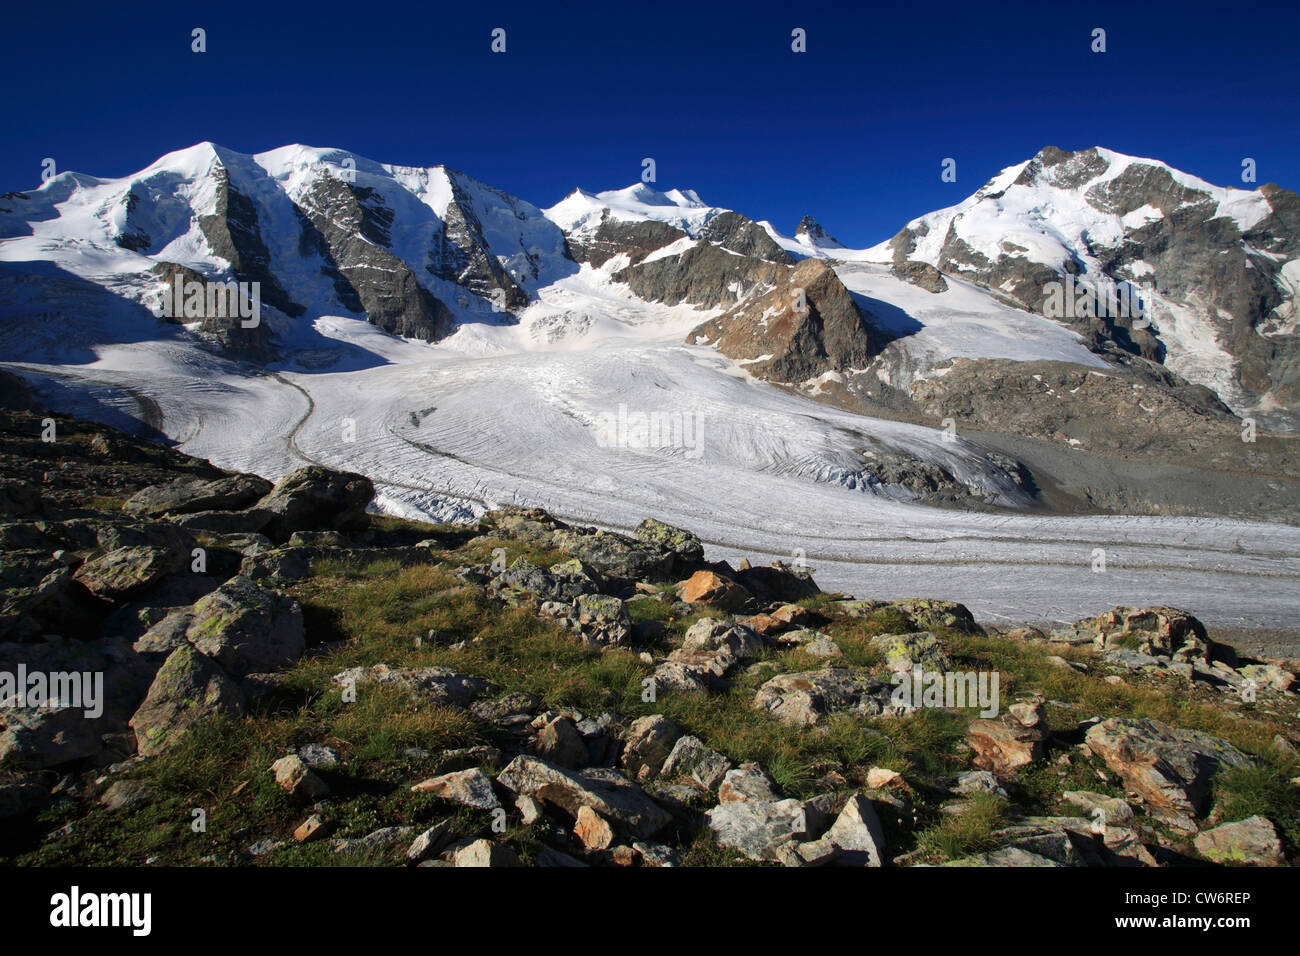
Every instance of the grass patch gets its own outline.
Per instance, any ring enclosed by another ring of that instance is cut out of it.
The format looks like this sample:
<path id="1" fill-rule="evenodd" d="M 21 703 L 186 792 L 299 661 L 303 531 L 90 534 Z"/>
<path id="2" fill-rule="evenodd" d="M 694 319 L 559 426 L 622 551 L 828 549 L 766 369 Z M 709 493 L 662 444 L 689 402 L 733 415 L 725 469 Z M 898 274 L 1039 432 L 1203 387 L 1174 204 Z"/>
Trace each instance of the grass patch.
<path id="1" fill-rule="evenodd" d="M 928 862 L 951 861 L 992 849 L 997 841 L 993 834 L 1004 821 L 1006 814 L 1006 803 L 994 795 L 981 793 L 970 796 L 964 813 L 944 815 L 938 822 L 922 830 L 917 837 L 917 848 Z"/>

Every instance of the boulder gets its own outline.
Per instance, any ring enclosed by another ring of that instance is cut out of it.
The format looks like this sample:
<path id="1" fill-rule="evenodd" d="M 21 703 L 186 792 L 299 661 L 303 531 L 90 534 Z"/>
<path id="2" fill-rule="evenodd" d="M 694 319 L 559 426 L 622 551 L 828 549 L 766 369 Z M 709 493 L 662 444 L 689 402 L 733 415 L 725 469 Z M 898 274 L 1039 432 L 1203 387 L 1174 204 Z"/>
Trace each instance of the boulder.
<path id="1" fill-rule="evenodd" d="M 636 836 L 651 837 L 670 822 L 671 816 L 651 800 L 638 786 L 612 770 L 593 769 L 579 772 L 555 766 L 535 757 L 519 755 L 498 776 L 498 783 L 519 794 L 531 796 L 544 804 L 556 806 L 575 818 L 582 807 L 586 806 Z"/>
<path id="2" fill-rule="evenodd" d="M 0 706 L 0 766 L 10 766 L 27 770 L 40 770 L 57 767 L 100 755 L 103 749 L 101 734 L 103 729 L 98 721 L 86 717 L 83 710 L 68 708 L 17 708 Z"/>
<path id="3" fill-rule="evenodd" d="M 317 530 L 360 531 L 368 525 L 368 517 L 365 510 L 375 495 L 371 480 L 359 474 L 335 471 L 311 464 L 282 478 L 256 503 L 257 508 L 271 512 L 271 518 L 262 531 L 276 542 L 286 542 L 295 531 Z"/>
<path id="4" fill-rule="evenodd" d="M 657 777 L 679 736 L 679 730 L 673 722 L 662 715 L 651 715 L 634 719 L 627 733 L 622 756 L 622 765 L 635 779 L 643 781 Z"/>
<path id="5" fill-rule="evenodd" d="M 581 594 L 576 601 L 575 618 L 579 633 L 585 643 L 596 646 L 623 645 L 630 643 L 632 635 L 631 623 L 624 602 L 619 598 L 601 594 Z"/>
<path id="6" fill-rule="evenodd" d="M 548 569 L 541 568 L 522 556 L 492 580 L 495 588 L 507 588 L 531 594 L 540 602 L 552 601 L 570 605 L 581 596 L 600 592 L 602 584 L 598 574 L 575 559 L 555 564 Z"/>
<path id="7" fill-rule="evenodd" d="M 790 861 L 788 852 L 811 836 L 808 825 L 808 816 L 801 801 L 790 798 L 776 801 L 755 799 L 721 803 L 705 814 L 708 826 L 712 830 L 719 845 L 737 850 L 749 859 L 759 861 Z"/>
<path id="8" fill-rule="evenodd" d="M 746 800 L 765 800 L 771 802 L 781 800 L 775 782 L 758 763 L 748 762 L 736 768 L 727 771 L 718 789 L 718 799 L 720 803 L 736 802 Z"/>
<path id="9" fill-rule="evenodd" d="M 589 755 L 587 744 L 571 717 L 561 716 L 548 722 L 539 730 L 534 746 L 537 756 L 552 764 L 573 769 L 579 769 L 588 765 Z"/>
<path id="10" fill-rule="evenodd" d="M 1042 758 L 1049 731 L 1039 709 L 1032 708 L 1019 714 L 1009 713 L 993 719 L 975 719 L 968 727 L 966 740 L 975 753 L 974 766 L 978 769 L 990 771 L 999 776 L 1009 776 L 1018 769 Z"/>
<path id="11" fill-rule="evenodd" d="M 186 632 L 187 639 L 200 651 L 220 663 L 225 670 L 236 677 L 279 670 L 296 662 L 305 649 L 305 633 L 302 612 L 295 601 L 264 588 L 242 575 L 233 578 L 195 604 L 193 617 Z"/>
<path id="12" fill-rule="evenodd" d="M 852 795 L 824 837 L 837 850 L 836 861 L 847 865 L 878 867 L 883 865 L 886 844 L 882 825 L 871 801 L 861 793 Z"/>
<path id="13" fill-rule="evenodd" d="M 829 658 L 843 657 L 843 653 L 838 644 L 825 635 L 820 635 L 803 646 L 804 652 L 814 657 Z"/>
<path id="14" fill-rule="evenodd" d="M 653 678 L 656 690 L 666 690 L 689 693 L 706 691 L 713 686 L 718 675 L 718 666 L 721 662 L 714 653 L 706 652 L 701 660 L 689 652 L 685 655 L 675 651 L 672 658 L 657 665 Z"/>
<path id="15" fill-rule="evenodd" d="M 1198 853 L 1204 858 L 1213 862 L 1227 865 L 1284 866 L 1285 858 L 1281 841 L 1276 829 L 1268 819 L 1258 814 L 1244 820 L 1225 824 L 1198 833 L 1193 842 Z"/>
<path id="16" fill-rule="evenodd" d="M 411 787 L 412 792 L 427 792 L 446 800 L 471 808 L 490 811 L 498 809 L 501 805 L 493 789 L 492 782 L 478 767 L 464 770 L 447 773 L 421 782 Z"/>
<path id="17" fill-rule="evenodd" d="M 812 726 L 830 714 L 845 712 L 866 716 L 880 716 L 891 706 L 892 687 L 861 670 L 850 668 L 827 668 L 819 670 L 779 675 L 764 683 L 756 694 L 753 705 L 757 709 L 765 711 L 781 722 L 799 727 Z"/>
<path id="18" fill-rule="evenodd" d="M 88 590 L 97 597 L 108 600 L 123 600 L 148 590 L 169 576 L 177 573 L 188 566 L 189 553 L 153 546 L 127 546 L 114 549 L 85 561 L 73 576 Z"/>
<path id="19" fill-rule="evenodd" d="M 650 546 L 671 553 L 675 561 L 689 564 L 702 562 L 704 558 L 703 545 L 695 534 L 651 518 L 646 518 L 633 531 L 634 537 Z"/>
<path id="20" fill-rule="evenodd" d="M 792 566 L 784 562 L 778 561 L 768 566 L 747 568 L 736 572 L 736 582 L 762 603 L 780 602 L 795 602 L 821 593 L 812 576 L 811 570 Z"/>
<path id="21" fill-rule="evenodd" d="M 705 746 L 699 738 L 692 736 L 683 736 L 678 739 L 662 767 L 661 777 L 665 779 L 690 778 L 706 790 L 713 790 L 719 787 L 731 765 L 725 756 Z"/>
<path id="22" fill-rule="evenodd" d="M 1172 727 L 1150 719 L 1110 718 L 1092 726 L 1086 733 L 1085 742 L 1091 751 L 1101 757 L 1112 771 L 1121 777 L 1128 788 L 1140 794 L 1150 807 L 1196 816 L 1204 811 L 1208 802 L 1212 777 L 1222 767 L 1243 768 L 1250 765 L 1249 759 L 1229 743 L 1204 733 Z"/>
<path id="23" fill-rule="evenodd" d="M 173 651 L 159 670 L 143 702 L 129 722 L 136 735 L 139 754 L 151 756 L 165 751 L 174 745 L 183 734 L 200 721 L 222 714 L 236 716 L 243 712 L 245 697 L 240 689 L 215 662 L 188 644 Z"/>
<path id="24" fill-rule="evenodd" d="M 946 673 L 952 666 L 947 650 L 931 631 L 920 631 L 904 634 L 883 634 L 872 638 L 871 645 L 881 650 L 885 654 L 887 666 L 894 673 L 911 673 L 917 666 L 925 673 L 935 672 Z"/>
<path id="25" fill-rule="evenodd" d="M 672 572 L 673 556 L 658 547 L 650 547 L 633 538 L 603 530 L 572 528 L 563 528 L 552 533 L 551 544 L 573 555 L 598 573 L 603 579 L 614 584 L 630 586 L 639 581 L 663 580 Z"/>
<path id="26" fill-rule="evenodd" d="M 763 646 L 763 640 L 757 632 L 743 624 L 731 624 L 716 618 L 702 618 L 690 627 L 685 634 L 682 648 L 690 650 L 725 650 L 737 660 L 750 658 L 758 654 Z"/>
<path id="27" fill-rule="evenodd" d="M 1189 613 L 1173 607 L 1140 608 L 1119 606 L 1094 617 L 1075 622 L 1075 631 L 1081 635 L 1091 636 L 1099 650 L 1127 649 L 1151 656 L 1185 662 L 1196 661 L 1206 665 L 1212 657 L 1235 663 L 1235 658 L 1227 648 L 1212 644 L 1202 623 Z"/>
<path id="28" fill-rule="evenodd" d="M 457 851 L 454 856 L 454 867 L 512 867 L 521 865 L 517 854 L 507 846 L 485 839 L 478 839 Z"/>
<path id="29" fill-rule="evenodd" d="M 704 604 L 727 610 L 737 610 L 750 600 L 750 594 L 731 579 L 712 571 L 702 570 L 696 572 L 685 582 L 680 593 L 680 599 L 687 604 Z"/>
<path id="30" fill-rule="evenodd" d="M 239 511 L 259 500 L 272 489 L 271 483 L 255 475 L 238 474 L 215 479 L 180 478 L 168 483 L 149 486 L 135 493 L 122 505 L 125 513 L 154 517 L 166 514 L 180 515 L 211 511 L 216 512 Z"/>

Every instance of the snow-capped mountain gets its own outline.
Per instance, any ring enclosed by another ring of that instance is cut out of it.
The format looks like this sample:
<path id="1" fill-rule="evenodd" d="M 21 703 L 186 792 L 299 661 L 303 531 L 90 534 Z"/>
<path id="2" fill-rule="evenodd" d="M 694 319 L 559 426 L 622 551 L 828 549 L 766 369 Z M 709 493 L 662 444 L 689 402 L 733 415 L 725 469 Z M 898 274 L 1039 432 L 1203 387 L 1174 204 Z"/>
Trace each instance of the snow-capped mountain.
<path id="1" fill-rule="evenodd" d="M 1298 366 L 1295 291 L 1300 279 L 1300 199 L 1272 185 L 1253 191 L 1219 188 L 1159 163 L 1095 148 L 1070 154 L 1051 148 L 1004 171 L 960 204 L 919 217 L 887 242 L 868 250 L 847 250 L 807 216 L 792 238 L 734 211 L 710 206 L 691 190 L 658 191 L 644 184 L 594 194 L 578 189 L 545 211 L 448 168 L 382 165 L 343 150 L 290 146 L 249 157 L 208 143 L 166 155 L 140 173 L 114 180 L 66 172 L 33 191 L 0 198 L 0 261 L 45 264 L 44 284 L 96 299 L 99 288 L 122 300 L 102 336 L 122 334 L 122 305 L 139 304 L 156 313 L 174 278 L 257 282 L 267 321 L 254 327 L 206 315 L 197 330 L 247 358 L 271 361 L 317 316 L 352 316 L 404 337 L 437 342 L 467 324 L 512 322 L 563 278 L 590 267 L 645 302 L 707 311 L 691 341 L 710 341 L 761 377 L 789 381 L 858 369 L 895 339 L 883 378 L 905 392 L 933 361 L 965 356 L 1054 358 L 1094 364 L 1077 349 L 1035 349 L 1037 340 L 1062 340 L 1056 328 L 1072 328 L 1092 354 L 1124 352 L 1155 362 L 1190 383 L 1207 386 L 1232 409 L 1289 428 L 1296 418 Z M 909 295 L 883 286 L 873 262 L 919 288 L 943 296 L 951 278 L 988 290 L 973 306 L 993 326 L 1014 327 L 1029 356 L 948 343 L 904 341 L 928 325 L 892 302 Z M 828 347 L 819 324 L 779 301 L 797 260 L 823 258 L 836 266 L 829 300 L 807 303 L 815 321 L 830 301 L 839 346 Z M 1067 276 L 1134 291 L 1141 315 L 1051 313 L 1051 288 Z M 1053 318 L 1036 326 L 1007 315 L 1006 305 Z M 24 285 L 23 269 L 10 266 L 8 284 Z M 801 337 L 766 329 L 804 328 Z M 36 344 L 24 334 L 23 355 Z"/>
<path id="2" fill-rule="evenodd" d="M 292 340 L 292 319 L 330 315 L 363 316 L 386 332 L 429 341 L 443 338 L 463 322 L 487 321 L 526 304 L 538 288 L 573 270 L 560 230 L 531 205 L 444 167 L 416 168 L 382 165 L 341 150 L 291 146 L 251 156 L 206 143 L 165 156 L 139 173 L 119 179 L 101 179 L 65 172 L 31 193 L 9 193 L 0 202 L 0 226 L 6 262 L 41 261 L 154 308 L 177 268 L 201 280 L 258 282 L 268 324 L 224 330 L 265 358 L 270 335 Z"/>
<path id="3" fill-rule="evenodd" d="M 1237 572 L 1293 573 L 1289 530 L 1238 522 L 1040 517 L 1035 511 L 1229 515 L 1294 521 L 1295 442 L 1262 432 L 1258 444 L 1242 445 L 1233 413 L 1252 411 L 1251 395 L 1267 396 L 1281 422 L 1287 413 L 1285 348 L 1293 339 L 1294 229 L 1294 195 L 1278 190 L 1205 192 L 1170 172 L 1185 198 L 1174 204 L 1158 167 L 1097 152 L 1108 168 L 1049 152 L 1004 174 L 961 206 L 924 217 L 875 250 L 848 250 L 807 217 L 792 236 L 684 190 L 575 191 L 545 210 L 447 168 L 387 166 L 342 150 L 291 146 L 252 156 L 201 143 L 118 180 L 65 172 L 34 190 L 0 196 L 0 363 L 26 380 L 50 407 L 156 433 L 221 465 L 278 477 L 308 461 L 363 472 L 375 480 L 380 508 L 456 520 L 510 502 L 609 527 L 630 527 L 647 514 L 705 530 L 709 546 L 821 561 L 825 580 L 858 593 L 925 592 L 927 573 L 951 592 L 954 566 L 963 568 L 958 598 L 988 610 L 1076 617 L 1074 565 L 1098 546 L 1134 562 L 1130 574 L 1108 580 L 1107 603 L 1177 600 L 1201 611 L 1205 594 L 1232 608 L 1237 579 L 1215 577 L 1242 555 L 1274 555 Z M 1032 283 L 1095 270 L 1131 278 L 1176 313 L 1172 324 L 1157 309 L 1149 332 L 1164 348 L 1126 350 L 1141 330 L 1047 317 Z M 1178 253 L 1245 262 L 1259 295 L 1255 312 L 1232 313 L 1230 273 L 1212 272 L 1204 287 Z M 1264 348 L 1222 334 L 1252 320 L 1278 380 L 1255 392 L 1232 390 Z M 1039 586 L 1007 595 L 997 562 L 1022 560 L 1026 541 L 1034 541 Z M 176 309 L 182 290 L 237 286 L 239 310 Z M 1217 342 L 1204 367 L 1178 359 L 1184 342 Z M 1152 589 L 1152 569 L 1170 569 L 1183 584 Z M 260 298 L 259 322 L 244 316 L 245 290 Z M 1004 247 L 983 238 L 1005 228 Z"/>
<path id="4" fill-rule="evenodd" d="M 868 261 L 890 262 L 902 270 L 919 262 L 980 285 L 1022 307 L 1049 313 L 1053 291 L 1066 276 L 1077 277 L 1076 287 L 1132 289 L 1141 314 L 1098 315 L 1067 309 L 1054 315 L 1081 332 L 1095 351 L 1123 350 L 1157 362 L 1191 382 L 1209 387 L 1238 414 L 1254 414 L 1293 428 L 1300 399 L 1300 337 L 1297 333 L 1296 291 L 1300 283 L 1300 196 L 1271 184 L 1251 191 L 1218 187 L 1153 160 L 1130 157 L 1097 147 L 1071 153 L 1048 147 L 1029 160 L 1007 168 L 962 203 L 915 219 L 890 240 L 860 255 Z"/>

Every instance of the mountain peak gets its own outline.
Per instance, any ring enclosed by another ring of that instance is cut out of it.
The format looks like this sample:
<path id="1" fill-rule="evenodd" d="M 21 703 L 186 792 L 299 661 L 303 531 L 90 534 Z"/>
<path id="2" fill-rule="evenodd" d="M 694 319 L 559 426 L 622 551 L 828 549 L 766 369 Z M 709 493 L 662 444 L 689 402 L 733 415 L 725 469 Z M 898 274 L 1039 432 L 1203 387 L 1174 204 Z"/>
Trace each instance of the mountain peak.
<path id="1" fill-rule="evenodd" d="M 805 215 L 801 220 L 796 230 L 796 237 L 803 239 L 810 245 L 824 247 L 843 247 L 836 239 L 828 234 L 818 221 L 811 216 Z"/>

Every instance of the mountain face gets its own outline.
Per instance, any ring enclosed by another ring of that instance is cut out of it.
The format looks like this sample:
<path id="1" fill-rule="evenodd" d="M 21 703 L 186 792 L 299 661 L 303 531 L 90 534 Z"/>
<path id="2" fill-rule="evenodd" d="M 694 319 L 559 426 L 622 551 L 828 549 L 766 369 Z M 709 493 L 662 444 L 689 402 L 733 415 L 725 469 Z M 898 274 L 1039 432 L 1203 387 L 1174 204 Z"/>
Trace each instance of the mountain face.
<path id="1" fill-rule="evenodd" d="M 441 340 L 466 321 L 510 321 L 540 286 L 577 267 L 567 256 L 564 235 L 533 206 L 443 167 L 420 168 L 380 165 L 345 152 L 293 146 L 250 157 L 207 143 L 166 156 L 142 172 L 115 181 L 65 173 L 32 193 L 9 193 L 0 204 L 0 231 L 9 261 L 43 259 L 155 309 L 162 285 L 180 269 L 191 281 L 258 283 L 269 326 L 282 343 L 294 320 L 328 314 L 361 317 L 389 333 L 429 341 Z M 230 333 L 216 343 L 249 357 L 267 358 L 265 332 Z M 221 332 L 206 321 L 202 332 Z"/>
<path id="2" fill-rule="evenodd" d="M 770 290 L 745 299 L 717 318 L 703 324 L 692 332 L 693 342 L 713 345 L 722 353 L 742 363 L 751 374 L 776 381 L 804 382 L 826 372 L 865 367 L 883 344 L 882 337 L 831 268 L 819 259 L 808 259 L 772 278 Z"/>
<path id="3" fill-rule="evenodd" d="M 1123 351 L 1160 363 L 1192 382 L 1210 387 L 1240 414 L 1255 414 L 1282 427 L 1293 427 L 1300 396 L 1300 338 L 1297 334 L 1295 294 L 1300 281 L 1300 196 L 1271 184 L 1254 191 L 1219 188 L 1154 161 L 1130 158 L 1098 147 L 1069 153 L 1049 146 L 1027 162 L 1006 169 L 961 204 L 917 218 L 870 255 L 906 273 L 920 263 L 983 287 L 1017 306 L 1048 315 L 1078 330 L 1096 353 Z M 1076 289 L 1117 289 L 1139 302 L 1141 309 L 1060 309 L 1059 286 Z"/>

